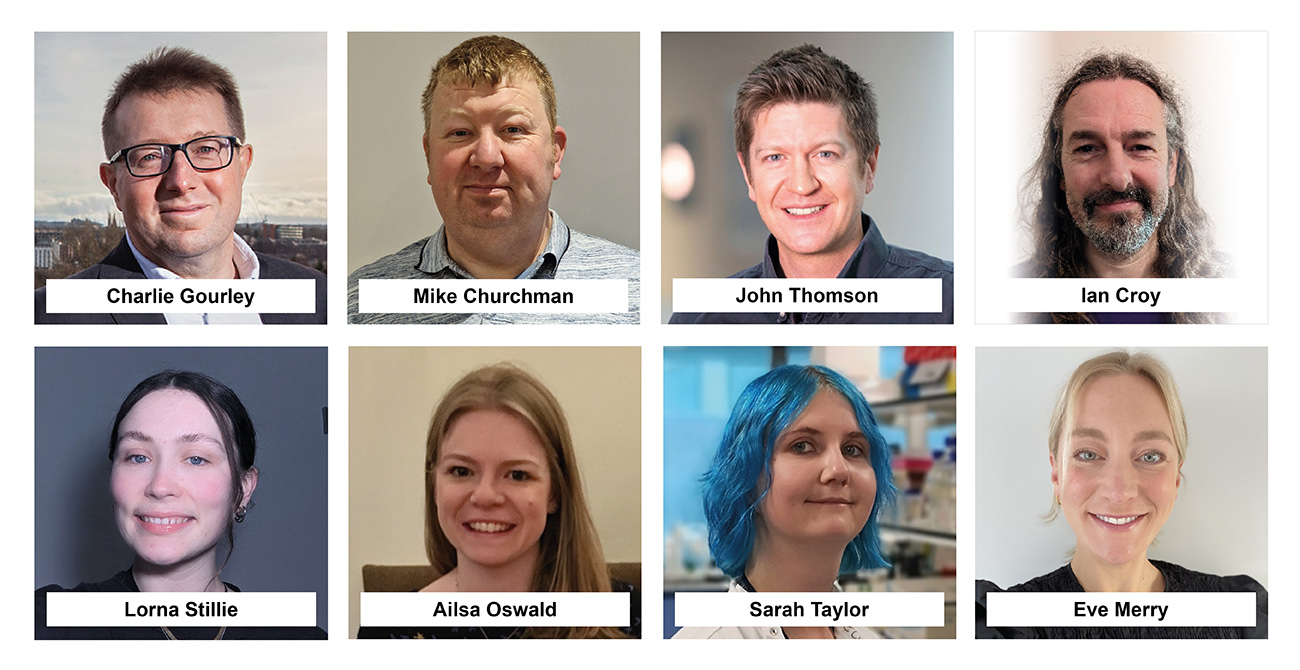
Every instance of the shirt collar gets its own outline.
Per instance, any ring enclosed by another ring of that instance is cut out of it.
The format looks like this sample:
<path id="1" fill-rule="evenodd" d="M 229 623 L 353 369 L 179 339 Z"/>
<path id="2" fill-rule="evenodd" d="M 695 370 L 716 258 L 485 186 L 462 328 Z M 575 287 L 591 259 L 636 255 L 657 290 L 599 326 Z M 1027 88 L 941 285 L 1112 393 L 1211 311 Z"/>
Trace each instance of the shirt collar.
<path id="1" fill-rule="evenodd" d="M 515 279 L 553 279 L 556 269 L 569 245 L 570 231 L 558 215 L 552 210 L 550 214 L 552 223 L 546 246 L 529 267 L 519 274 Z M 460 266 L 450 257 L 447 246 L 445 225 L 426 241 L 421 253 L 420 261 L 415 269 L 438 278 L 473 278 L 471 274 Z"/>
<path id="2" fill-rule="evenodd" d="M 234 263 L 239 278 L 246 279 L 258 279 L 260 272 L 260 262 L 255 253 L 251 248 L 239 235 L 232 233 L 234 245 Z M 166 268 L 155 264 L 138 251 L 134 245 L 128 232 L 126 236 L 127 242 L 131 252 L 140 266 L 144 275 L 150 279 L 181 279 L 179 275 Z"/>
<path id="3" fill-rule="evenodd" d="M 863 238 L 852 255 L 838 273 L 837 278 L 877 278 L 885 266 L 888 256 L 888 247 L 879 231 L 878 226 L 869 215 L 862 213 Z M 775 237 L 769 234 L 766 245 L 762 270 L 762 278 L 780 278 L 784 276 L 779 267 L 779 248 Z"/>

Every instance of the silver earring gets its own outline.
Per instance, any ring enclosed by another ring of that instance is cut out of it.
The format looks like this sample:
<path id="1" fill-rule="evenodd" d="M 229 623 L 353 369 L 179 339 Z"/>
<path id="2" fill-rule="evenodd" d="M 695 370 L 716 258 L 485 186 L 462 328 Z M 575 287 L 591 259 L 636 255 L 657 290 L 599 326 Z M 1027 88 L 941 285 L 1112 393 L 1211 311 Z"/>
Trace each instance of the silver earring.
<path id="1" fill-rule="evenodd" d="M 241 523 L 244 521 L 246 514 L 246 508 L 242 506 L 235 512 L 234 518 L 236 523 Z"/>

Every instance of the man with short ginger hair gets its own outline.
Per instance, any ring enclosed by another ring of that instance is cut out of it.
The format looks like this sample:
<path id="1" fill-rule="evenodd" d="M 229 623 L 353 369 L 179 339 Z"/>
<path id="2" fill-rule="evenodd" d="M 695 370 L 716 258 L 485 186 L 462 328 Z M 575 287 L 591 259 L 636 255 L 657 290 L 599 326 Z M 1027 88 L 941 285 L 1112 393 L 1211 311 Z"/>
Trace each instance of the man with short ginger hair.
<path id="1" fill-rule="evenodd" d="M 433 68 L 421 101 L 424 124 L 422 147 L 428 165 L 428 182 L 444 224 L 435 234 L 355 271 L 349 278 L 349 323 L 636 323 L 639 319 L 639 254 L 633 250 L 569 228 L 549 206 L 552 183 L 560 177 L 568 133 L 558 125 L 554 84 L 546 66 L 523 44 L 501 36 L 483 36 L 466 40 L 440 59 Z M 364 279 L 627 279 L 629 290 L 628 312 L 600 314 L 456 314 L 422 313 L 394 314 L 359 312 L 359 280 Z"/>
<path id="2" fill-rule="evenodd" d="M 737 278 L 930 278 L 942 281 L 942 312 L 922 313 L 795 313 L 674 313 L 670 323 L 953 323 L 953 268 L 950 262 L 886 243 L 875 221 L 862 211 L 864 196 L 873 190 L 879 152 L 876 100 L 870 85 L 846 64 L 812 45 L 807 44 L 774 54 L 751 72 L 737 92 L 735 111 L 735 144 L 750 196 L 770 233 L 762 262 L 731 276 Z"/>

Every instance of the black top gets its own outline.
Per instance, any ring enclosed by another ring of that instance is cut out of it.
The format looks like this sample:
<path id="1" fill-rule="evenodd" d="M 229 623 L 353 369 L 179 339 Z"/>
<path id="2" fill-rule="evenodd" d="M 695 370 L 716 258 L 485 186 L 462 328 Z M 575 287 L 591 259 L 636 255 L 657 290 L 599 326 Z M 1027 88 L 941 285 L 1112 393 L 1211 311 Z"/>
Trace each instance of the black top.
<path id="1" fill-rule="evenodd" d="M 100 583 L 82 583 L 69 590 L 54 584 L 35 591 L 35 639 L 82 639 L 163 640 L 168 639 L 161 627 L 47 627 L 46 622 L 46 594 L 52 592 L 140 592 L 130 568 Z M 318 627 L 227 627 L 222 639 L 286 640 L 299 639 L 326 639 L 326 632 Z M 167 626 L 168 630 L 178 639 L 215 640 L 220 627 L 181 627 Z M 228 590 L 236 592 L 241 591 L 235 585 L 224 583 Z"/>
<path id="2" fill-rule="evenodd" d="M 1152 639 L 1185 638 L 1217 639 L 1228 638 L 1268 638 L 1268 594 L 1265 588 L 1254 579 L 1245 575 L 1223 577 L 1192 571 L 1168 562 L 1151 560 L 1152 564 L 1164 575 L 1166 592 L 1255 592 L 1257 605 L 1256 627 L 988 627 L 986 623 L 987 593 L 1005 591 L 990 581 L 978 580 L 976 584 L 976 637 L 1014 639 L 1035 638 L 1058 639 Z M 1008 592 L 1085 592 L 1068 564 L 1053 572 L 1004 590 Z"/>
<path id="3" fill-rule="evenodd" d="M 464 626 L 460 627 L 358 627 L 357 639 L 519 639 L 525 636 L 528 627 L 483 627 Z M 641 635 L 641 610 L 640 593 L 633 585 L 616 579 L 611 579 L 611 591 L 629 593 L 630 613 L 629 625 L 618 629 L 629 637 L 639 639 Z"/>

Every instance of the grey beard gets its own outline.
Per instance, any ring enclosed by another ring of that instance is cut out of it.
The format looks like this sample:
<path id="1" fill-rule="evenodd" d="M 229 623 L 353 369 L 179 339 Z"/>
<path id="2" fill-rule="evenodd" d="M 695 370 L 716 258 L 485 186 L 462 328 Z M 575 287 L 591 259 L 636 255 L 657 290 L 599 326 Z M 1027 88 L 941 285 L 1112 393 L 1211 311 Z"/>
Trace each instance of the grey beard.
<path id="1" fill-rule="evenodd" d="M 1164 215 L 1145 210 L 1138 221 L 1123 220 L 1106 222 L 1100 222 L 1090 217 L 1079 223 L 1080 229 L 1097 250 L 1107 256 L 1119 258 L 1131 257 L 1144 247 L 1155 233 Z"/>

